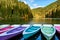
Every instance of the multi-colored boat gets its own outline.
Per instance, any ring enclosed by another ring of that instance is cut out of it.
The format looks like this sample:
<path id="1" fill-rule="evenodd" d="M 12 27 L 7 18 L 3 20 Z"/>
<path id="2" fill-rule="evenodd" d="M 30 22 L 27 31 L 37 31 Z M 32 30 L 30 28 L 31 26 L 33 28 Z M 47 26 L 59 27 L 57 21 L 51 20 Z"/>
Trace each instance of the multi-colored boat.
<path id="1" fill-rule="evenodd" d="M 0 34 L 0 40 L 6 40 L 19 34 L 23 32 L 22 31 L 27 27 L 25 27 L 18 25 L 13 25 L 11 26 L 16 28 L 13 28 L 5 32 Z"/>
<path id="2" fill-rule="evenodd" d="M 9 26 L 9 24 L 3 24 L 5 25 L 0 25 L 0 29 L 4 28 L 5 27 Z"/>
<path id="3" fill-rule="evenodd" d="M 27 27 L 23 32 L 23 35 L 24 39 L 27 39 L 35 34 L 40 30 L 41 24 L 40 25 L 36 24 L 32 25 L 29 26 L 31 27 Z"/>
<path id="4" fill-rule="evenodd" d="M 9 25 L 1 25 L 0 28 L 1 26 L 0 30 L 0 34 L 9 30 L 10 29 L 14 28 L 13 27 Z"/>
<path id="5" fill-rule="evenodd" d="M 54 35 L 56 31 L 54 27 L 50 24 L 45 24 L 41 27 L 41 31 L 44 36 L 47 40 L 51 40 Z"/>
<path id="6" fill-rule="evenodd" d="M 21 25 L 2 25 L 1 24 L 2 28 L 0 28 L 0 34 L 12 29 L 14 29 L 20 26 Z"/>
<path id="7" fill-rule="evenodd" d="M 60 24 L 54 24 L 54 26 L 59 34 L 60 34 Z"/>
<path id="8" fill-rule="evenodd" d="M 2 31 L 2 33 L 7 31 L 12 28 L 15 28 L 14 25 L 1 25 L 0 28 L 1 26 L 0 30 L 0 34 Z"/>

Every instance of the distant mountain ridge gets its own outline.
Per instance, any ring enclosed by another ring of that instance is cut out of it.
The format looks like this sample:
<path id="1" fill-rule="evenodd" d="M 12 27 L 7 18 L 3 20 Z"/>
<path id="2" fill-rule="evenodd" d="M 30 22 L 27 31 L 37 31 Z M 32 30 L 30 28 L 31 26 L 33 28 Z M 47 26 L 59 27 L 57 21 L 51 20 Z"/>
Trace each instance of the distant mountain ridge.
<path id="1" fill-rule="evenodd" d="M 59 14 L 60 16 L 60 11 L 59 13 L 60 9 L 60 0 L 59 0 L 55 2 L 50 4 L 50 5 L 47 6 L 42 8 L 41 7 L 34 9 L 32 9 L 33 16 L 35 14 L 37 14 L 42 16 L 43 14 L 45 18 L 60 18 Z M 39 13 L 40 13 L 41 14 L 39 14 Z"/>

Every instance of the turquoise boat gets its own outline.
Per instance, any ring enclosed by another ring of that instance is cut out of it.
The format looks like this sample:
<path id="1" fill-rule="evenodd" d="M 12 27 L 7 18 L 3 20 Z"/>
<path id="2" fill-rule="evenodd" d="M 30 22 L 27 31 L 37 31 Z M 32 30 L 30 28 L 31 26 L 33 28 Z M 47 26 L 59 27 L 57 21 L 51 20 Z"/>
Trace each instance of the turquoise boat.
<path id="1" fill-rule="evenodd" d="M 42 28 L 41 26 L 41 31 L 44 36 L 47 40 L 51 40 L 55 33 L 56 31 L 54 26 L 53 28 L 53 26 L 49 24 L 45 24 L 45 26 L 44 24 Z"/>
<path id="2" fill-rule="evenodd" d="M 30 27 L 28 27 L 23 31 L 23 35 L 24 39 L 27 39 L 37 33 L 40 29 L 41 25 L 37 24 L 33 24 L 35 25 L 30 25 Z"/>

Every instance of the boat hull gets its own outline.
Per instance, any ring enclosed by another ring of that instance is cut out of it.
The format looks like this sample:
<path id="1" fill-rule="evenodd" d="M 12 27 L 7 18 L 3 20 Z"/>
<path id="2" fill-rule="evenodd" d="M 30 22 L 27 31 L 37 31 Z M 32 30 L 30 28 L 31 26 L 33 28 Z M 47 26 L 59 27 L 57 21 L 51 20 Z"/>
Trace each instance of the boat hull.
<path id="1" fill-rule="evenodd" d="M 0 40 L 6 40 L 18 35 L 19 34 L 23 33 L 21 32 L 19 33 L 18 33 L 10 35 L 4 36 L 0 36 Z"/>
<path id="2" fill-rule="evenodd" d="M 44 36 L 47 40 L 51 40 L 54 35 L 50 36 L 48 36 L 44 34 L 43 33 Z"/>
<path id="3" fill-rule="evenodd" d="M 11 35 L 0 36 L 0 39 L 2 40 L 6 40 L 18 35 L 19 34 L 21 34 L 25 28 L 25 27 L 21 28 L 20 29 L 18 28 L 12 31 L 16 32 L 17 33 L 9 34 Z M 7 34 L 9 32 L 8 30 Z M 19 32 L 17 32 L 17 31 L 18 31 Z"/>
<path id="4" fill-rule="evenodd" d="M 47 40 L 51 40 L 54 35 L 49 36 L 43 33 L 42 33 Z"/>
<path id="5" fill-rule="evenodd" d="M 37 33 L 36 31 L 35 33 L 25 34 L 23 35 L 24 39 L 27 39 Z"/>
<path id="6" fill-rule="evenodd" d="M 27 39 L 36 34 L 40 29 L 36 31 L 31 33 L 25 34 L 23 34 L 24 39 Z"/>

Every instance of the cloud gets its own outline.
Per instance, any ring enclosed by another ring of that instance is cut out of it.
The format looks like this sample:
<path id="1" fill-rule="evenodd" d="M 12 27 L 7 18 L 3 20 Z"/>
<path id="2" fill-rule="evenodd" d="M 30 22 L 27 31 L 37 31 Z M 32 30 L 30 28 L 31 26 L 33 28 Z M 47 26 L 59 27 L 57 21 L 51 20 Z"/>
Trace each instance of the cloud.
<path id="1" fill-rule="evenodd" d="M 37 4 L 31 4 L 33 5 L 29 7 L 32 9 L 40 7 L 44 7 L 45 6 L 41 6 Z"/>
<path id="2" fill-rule="evenodd" d="M 29 0 L 30 2 L 34 2 L 34 0 Z"/>
<path id="3" fill-rule="evenodd" d="M 25 3 L 26 4 L 27 4 L 26 0 L 19 0 Z"/>
<path id="4" fill-rule="evenodd" d="M 33 4 L 34 7 L 43 7 L 37 4 Z"/>
<path id="5" fill-rule="evenodd" d="M 25 1 L 23 0 L 17 0 L 20 1 Z"/>
<path id="6" fill-rule="evenodd" d="M 24 1 L 25 4 L 28 4 L 26 3 L 28 2 Z"/>

